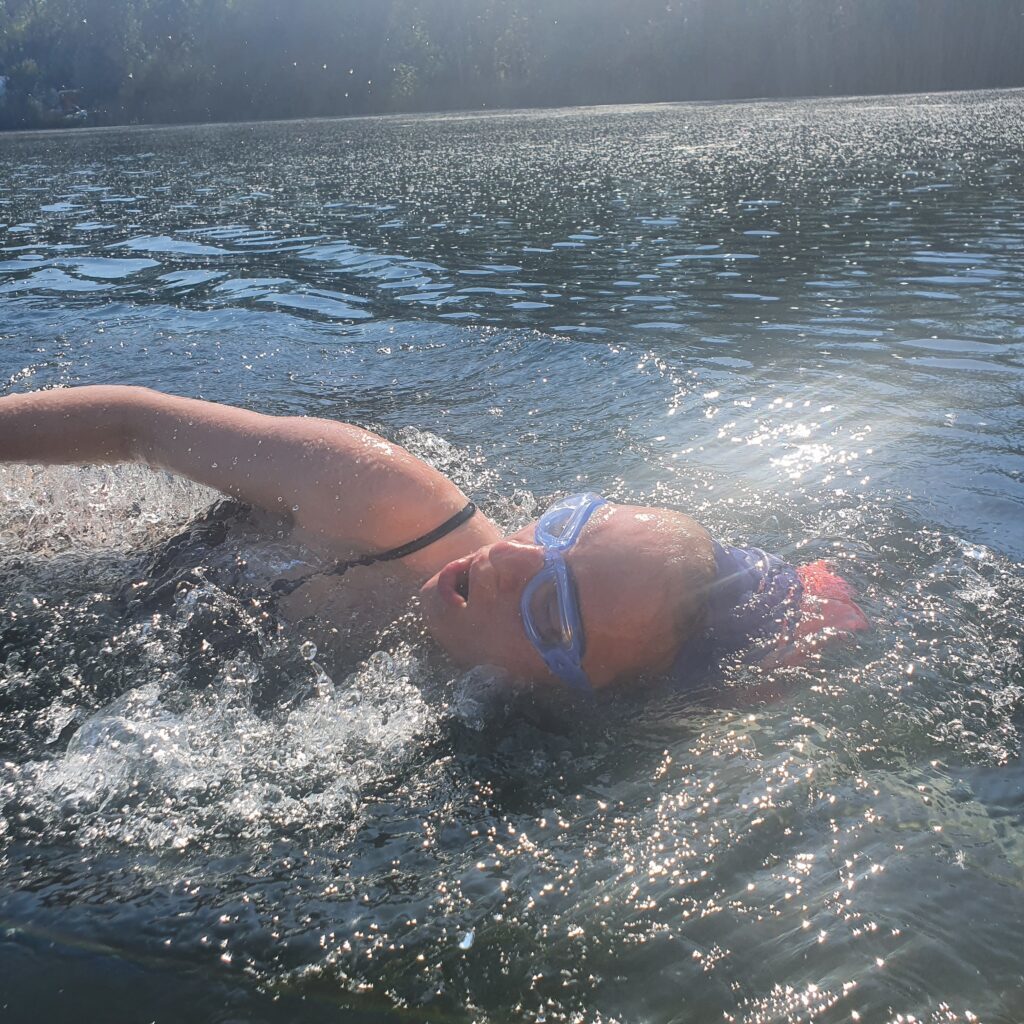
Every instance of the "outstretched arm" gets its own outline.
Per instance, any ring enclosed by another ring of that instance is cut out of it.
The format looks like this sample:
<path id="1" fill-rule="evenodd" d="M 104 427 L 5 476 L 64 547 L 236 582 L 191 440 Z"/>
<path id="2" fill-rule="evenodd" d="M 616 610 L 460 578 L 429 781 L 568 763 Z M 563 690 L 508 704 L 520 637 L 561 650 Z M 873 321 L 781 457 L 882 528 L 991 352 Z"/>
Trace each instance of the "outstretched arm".
<path id="1" fill-rule="evenodd" d="M 138 387 L 98 386 L 55 390 L 0 398 L 0 461 L 44 463 L 106 463 L 139 461 L 177 473 L 267 509 L 284 513 L 300 526 L 345 543 L 375 549 L 397 545 L 428 530 L 463 506 L 465 498 L 449 480 L 398 446 L 353 425 L 318 418 L 270 416 L 220 404 L 172 396 Z"/>
<path id="2" fill-rule="evenodd" d="M 0 461 L 48 464 L 109 463 L 134 460 L 129 445 L 128 415 L 133 403 L 141 401 L 146 390 L 124 387 L 84 387 L 14 395 L 0 398 Z"/>

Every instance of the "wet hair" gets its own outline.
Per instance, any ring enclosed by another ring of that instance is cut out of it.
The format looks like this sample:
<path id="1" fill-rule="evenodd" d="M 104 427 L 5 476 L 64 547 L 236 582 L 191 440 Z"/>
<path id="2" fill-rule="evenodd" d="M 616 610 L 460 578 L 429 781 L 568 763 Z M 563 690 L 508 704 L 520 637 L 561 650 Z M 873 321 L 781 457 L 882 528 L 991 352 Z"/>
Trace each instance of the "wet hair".
<path id="1" fill-rule="evenodd" d="M 679 596 L 674 605 L 672 618 L 674 635 L 674 645 L 672 658 L 703 630 L 706 622 L 708 603 L 711 586 L 716 577 L 716 567 L 710 534 L 693 519 L 681 513 L 663 510 L 667 514 L 678 518 L 678 539 L 666 553 L 667 558 L 678 570 L 680 583 Z M 665 665 L 665 671 L 671 666 Z"/>
<path id="2" fill-rule="evenodd" d="M 716 576 L 715 561 L 710 534 L 691 517 L 671 509 L 633 506 L 633 511 L 655 517 L 654 535 L 648 543 L 648 555 L 662 561 L 670 568 L 673 581 L 671 603 L 664 618 L 660 617 L 657 624 L 651 621 L 647 661 L 619 674 L 622 680 L 635 676 L 654 677 L 661 676 L 670 671 L 677 655 L 704 627 L 710 587 Z"/>

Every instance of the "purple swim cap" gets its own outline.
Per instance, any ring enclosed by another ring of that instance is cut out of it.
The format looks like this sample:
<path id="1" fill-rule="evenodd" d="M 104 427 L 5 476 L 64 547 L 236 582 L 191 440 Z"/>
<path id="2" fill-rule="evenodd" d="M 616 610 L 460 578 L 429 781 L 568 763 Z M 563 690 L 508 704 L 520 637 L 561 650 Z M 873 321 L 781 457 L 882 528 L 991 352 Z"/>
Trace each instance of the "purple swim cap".
<path id="1" fill-rule="evenodd" d="M 735 547 L 712 540 L 717 575 L 708 588 L 704 628 L 699 634 L 685 643 L 676 656 L 671 673 L 678 680 L 692 680 L 708 672 L 723 659 L 740 654 L 744 662 L 754 663 L 775 650 L 781 640 L 791 639 L 799 622 L 803 585 L 794 566 L 758 548 Z"/>

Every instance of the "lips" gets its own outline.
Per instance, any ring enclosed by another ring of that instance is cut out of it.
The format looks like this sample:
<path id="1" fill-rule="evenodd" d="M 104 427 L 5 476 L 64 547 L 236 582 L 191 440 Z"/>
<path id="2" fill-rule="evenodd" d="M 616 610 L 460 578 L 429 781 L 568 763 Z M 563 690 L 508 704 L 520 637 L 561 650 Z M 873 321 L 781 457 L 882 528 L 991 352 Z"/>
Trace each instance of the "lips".
<path id="1" fill-rule="evenodd" d="M 440 572 L 437 579 L 437 591 L 444 603 L 451 607 L 458 608 L 465 608 L 468 604 L 470 593 L 470 570 L 473 560 L 473 556 L 468 556 L 448 563 Z"/>

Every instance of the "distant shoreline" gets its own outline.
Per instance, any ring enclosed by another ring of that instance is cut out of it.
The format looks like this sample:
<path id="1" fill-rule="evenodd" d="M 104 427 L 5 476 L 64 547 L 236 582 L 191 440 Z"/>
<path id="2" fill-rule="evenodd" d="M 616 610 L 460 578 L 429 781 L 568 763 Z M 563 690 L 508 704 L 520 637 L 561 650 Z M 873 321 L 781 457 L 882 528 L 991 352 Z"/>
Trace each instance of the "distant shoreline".
<path id="1" fill-rule="evenodd" d="M 72 125 L 28 128 L 0 128 L 0 137 L 92 133 L 129 129 L 150 130 L 167 128 L 242 127 L 249 125 L 280 124 L 307 122 L 389 120 L 408 118 L 443 118 L 464 119 L 548 113 L 615 110 L 620 109 L 687 106 L 713 106 L 779 104 L 813 101 L 845 101 L 976 95 L 1024 92 L 1024 84 L 1007 86 L 920 91 L 837 94 L 817 94 L 728 98 L 678 99 L 545 106 L 461 108 L 396 111 L 383 111 L 376 113 L 313 115 L 278 118 L 195 121 L 118 122 L 106 124 L 81 123 Z"/>

